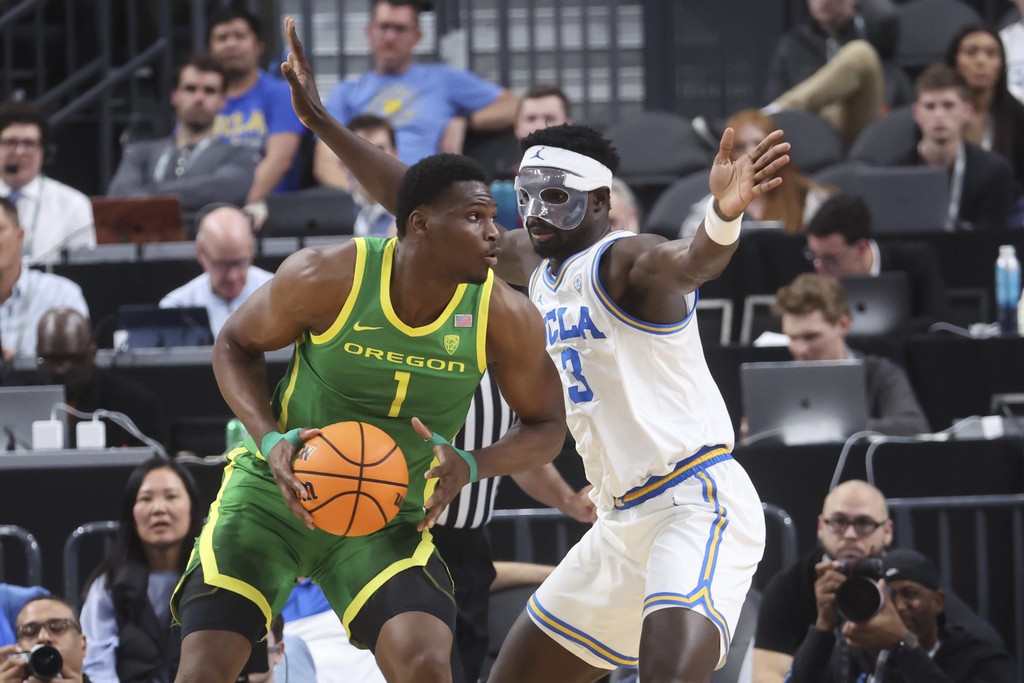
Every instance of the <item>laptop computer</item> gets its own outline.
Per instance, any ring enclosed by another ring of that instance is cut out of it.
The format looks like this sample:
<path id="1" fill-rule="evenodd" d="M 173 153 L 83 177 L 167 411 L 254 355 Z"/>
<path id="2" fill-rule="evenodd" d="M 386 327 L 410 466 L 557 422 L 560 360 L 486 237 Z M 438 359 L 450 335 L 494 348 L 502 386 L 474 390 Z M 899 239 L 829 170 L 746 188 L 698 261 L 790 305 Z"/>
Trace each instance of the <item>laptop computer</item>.
<path id="1" fill-rule="evenodd" d="M 943 167 L 909 166 L 905 167 L 877 167 L 859 168 L 843 180 L 841 189 L 846 193 L 862 196 L 868 205 L 872 218 L 873 230 L 876 235 L 899 233 L 944 232 L 948 217 L 949 199 L 949 181 L 947 169 Z"/>
<path id="2" fill-rule="evenodd" d="M 32 422 L 39 420 L 50 420 L 53 405 L 65 402 L 65 387 L 61 385 L 46 385 L 47 386 L 0 387 L 0 452 L 12 450 L 27 451 L 32 450 Z M 65 425 L 65 444 L 67 441 L 66 414 L 62 411 L 57 411 L 57 418 Z"/>
<path id="3" fill-rule="evenodd" d="M 791 445 L 814 443 L 841 442 L 854 433 L 865 429 L 868 416 L 865 370 L 861 360 L 837 361 L 745 363 L 739 368 L 744 412 L 748 421 L 750 437 L 761 435 Z"/>
<path id="4" fill-rule="evenodd" d="M 887 335 L 904 327 L 911 314 L 910 293 L 908 280 L 904 272 L 888 272 L 873 276 L 849 276 L 840 278 L 845 290 L 852 317 L 850 335 L 857 336 Z"/>
<path id="5" fill-rule="evenodd" d="M 183 223 L 180 202 L 176 196 L 153 196 L 134 198 L 91 197 L 97 243 L 102 244 L 133 243 L 176 241 L 184 241 L 187 236 Z"/>
<path id="6" fill-rule="evenodd" d="M 354 225 L 358 210 L 350 194 L 333 188 L 313 188 L 299 192 L 276 194 L 267 196 L 268 217 L 261 230 L 261 237 L 306 237 L 320 235 L 349 235 L 353 233 Z"/>
<path id="7" fill-rule="evenodd" d="M 123 305 L 118 308 L 117 319 L 117 328 L 127 332 L 127 348 L 156 348 L 190 346 L 208 346 L 213 344 L 214 339 L 210 327 L 208 311 L 203 307 L 175 308 L 160 308 L 155 305 Z"/>

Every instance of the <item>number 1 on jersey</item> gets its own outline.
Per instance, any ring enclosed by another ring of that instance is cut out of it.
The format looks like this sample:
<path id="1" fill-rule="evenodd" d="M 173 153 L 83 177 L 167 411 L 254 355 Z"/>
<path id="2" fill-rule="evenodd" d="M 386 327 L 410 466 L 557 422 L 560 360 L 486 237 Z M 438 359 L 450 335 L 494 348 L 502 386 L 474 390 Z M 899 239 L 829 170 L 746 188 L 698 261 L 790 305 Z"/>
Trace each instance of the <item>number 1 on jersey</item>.
<path id="1" fill-rule="evenodd" d="M 388 417 L 398 417 L 400 412 L 401 407 L 407 395 L 408 386 L 411 375 L 410 372 L 396 371 L 394 377 L 398 384 L 395 398 L 392 403 Z"/>
<path id="2" fill-rule="evenodd" d="M 594 396 L 593 392 L 582 373 L 581 361 L 578 352 L 572 348 L 566 348 L 561 355 L 561 360 L 562 368 L 566 369 L 567 365 L 571 365 L 571 373 L 574 379 L 583 385 L 583 390 L 575 386 L 569 388 L 568 393 L 573 402 L 578 404 L 591 401 Z"/>

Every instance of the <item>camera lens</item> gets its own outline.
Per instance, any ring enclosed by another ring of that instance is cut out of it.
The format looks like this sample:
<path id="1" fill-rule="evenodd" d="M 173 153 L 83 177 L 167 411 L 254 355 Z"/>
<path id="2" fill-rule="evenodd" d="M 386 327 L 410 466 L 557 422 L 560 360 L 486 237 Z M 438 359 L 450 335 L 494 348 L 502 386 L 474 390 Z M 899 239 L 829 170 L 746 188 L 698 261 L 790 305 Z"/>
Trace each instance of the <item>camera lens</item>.
<path id="1" fill-rule="evenodd" d="M 51 646 L 40 645 L 32 649 L 29 659 L 28 666 L 34 677 L 44 680 L 52 679 L 59 675 L 63 667 L 63 660 L 60 652 Z"/>
<path id="2" fill-rule="evenodd" d="M 864 622 L 869 620 L 879 613 L 884 603 L 884 597 L 876 581 L 863 576 L 853 576 L 842 583 L 836 591 L 834 603 L 836 610 L 840 617 L 847 621 L 858 622 Z"/>

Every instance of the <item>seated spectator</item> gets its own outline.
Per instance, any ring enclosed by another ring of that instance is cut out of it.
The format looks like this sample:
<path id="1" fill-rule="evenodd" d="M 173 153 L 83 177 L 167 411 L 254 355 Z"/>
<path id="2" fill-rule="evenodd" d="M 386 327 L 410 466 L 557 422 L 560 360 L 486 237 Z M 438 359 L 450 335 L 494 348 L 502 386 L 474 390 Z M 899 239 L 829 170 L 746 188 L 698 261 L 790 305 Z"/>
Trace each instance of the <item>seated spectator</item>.
<path id="1" fill-rule="evenodd" d="M 30 264 L 56 262 L 62 249 L 92 248 L 97 244 L 91 202 L 84 194 L 44 174 L 42 168 L 50 139 L 48 119 L 30 103 L 10 101 L 0 105 L 0 194 L 17 206 L 26 235 L 21 251 Z"/>
<path id="2" fill-rule="evenodd" d="M 284 634 L 284 618 L 279 614 L 271 623 L 266 640 L 268 655 L 268 671 L 263 673 L 248 673 L 248 683 L 274 683 L 276 679 L 281 683 L 320 683 L 317 678 L 315 665 L 309 649 L 301 638 Z M 360 677 L 349 679 L 361 681 Z"/>
<path id="3" fill-rule="evenodd" d="M 807 256 L 819 274 L 833 277 L 877 275 L 883 272 L 902 272 L 906 274 L 911 296 L 911 329 L 925 331 L 932 323 L 949 320 L 951 316 L 950 304 L 934 247 L 926 243 L 898 242 L 877 243 L 872 237 L 870 208 L 860 196 L 838 194 L 826 201 L 807 227 Z"/>
<path id="4" fill-rule="evenodd" d="M 126 148 L 117 171 L 108 188 L 108 195 L 112 197 L 130 197 L 154 195 L 178 195 L 186 223 L 190 223 L 193 215 L 203 207 L 214 202 L 225 202 L 242 206 L 245 202 L 253 181 L 258 156 L 245 147 L 235 147 L 214 134 L 215 118 L 224 105 L 225 72 L 219 63 L 208 54 L 194 55 L 178 72 L 178 82 L 171 96 L 177 123 L 176 132 L 168 138 L 135 143 Z"/>
<path id="5" fill-rule="evenodd" d="M 216 337 L 229 316 L 257 289 L 272 278 L 273 274 L 252 265 L 255 243 L 249 219 L 243 212 L 233 207 L 220 207 L 209 212 L 201 219 L 195 245 L 197 258 L 203 269 L 203 274 L 168 294 L 160 302 L 160 308 L 203 307 L 207 308 L 212 334 Z"/>
<path id="6" fill-rule="evenodd" d="M 373 57 L 374 71 L 340 82 L 324 101 L 325 107 L 334 118 L 346 124 L 357 114 L 369 113 L 389 119 L 396 133 L 401 161 L 410 165 L 427 156 L 440 152 L 461 154 L 466 132 L 470 128 L 481 130 L 500 130 L 513 125 L 518 101 L 514 94 L 469 72 L 440 63 L 422 64 L 413 62 L 413 50 L 422 37 L 419 22 L 420 0 L 373 0 L 370 18 L 366 31 Z M 348 174 L 343 172 L 335 154 L 319 139 L 314 154 L 313 174 L 319 184 L 347 190 Z"/>
<path id="7" fill-rule="evenodd" d="M 25 604 L 31 599 L 50 594 L 46 589 L 38 586 L 28 587 L 22 587 L 4 583 L 0 583 L 0 648 L 16 644 L 17 640 L 15 632 L 18 615 Z"/>
<path id="8" fill-rule="evenodd" d="M 839 623 L 830 602 L 837 572 L 831 571 L 835 560 L 881 556 L 893 539 L 893 526 L 884 496 L 877 488 L 863 481 L 851 480 L 840 484 L 826 496 L 817 526 L 818 546 L 772 578 L 765 588 L 759 612 L 753 655 L 753 683 L 782 683 L 793 661 L 793 656 L 811 628 L 817 623 L 831 631 Z M 1001 640 L 992 626 L 972 612 L 951 590 L 946 593 L 947 624 L 961 627 L 985 641 L 1001 647 Z M 829 596 L 819 613 L 818 592 Z"/>
<path id="9" fill-rule="evenodd" d="M 1007 73 L 1007 86 L 1010 93 L 1019 101 L 1024 102 L 1024 12 L 1021 12 L 1021 20 L 1003 28 L 999 33 L 1004 49 Z M 1024 9 L 1024 0 L 1014 0 L 1019 10 Z"/>
<path id="10" fill-rule="evenodd" d="M 48 309 L 59 307 L 71 307 L 86 317 L 90 314 L 80 287 L 68 279 L 22 266 L 21 250 L 25 233 L 19 223 L 17 208 L 7 199 L 0 198 L 0 349 L 4 359 L 10 361 L 16 354 L 32 358 L 36 352 L 36 333 L 39 322 Z"/>
<path id="11" fill-rule="evenodd" d="M 159 398 L 149 389 L 135 381 L 116 372 L 97 368 L 95 363 L 97 347 L 93 340 L 89 320 L 77 311 L 69 308 L 54 308 L 46 312 L 40 321 L 37 330 L 37 373 L 44 384 L 64 385 L 67 404 L 81 412 L 91 413 L 101 409 L 122 413 L 128 417 L 143 434 L 160 442 L 164 437 L 163 415 Z M 143 446 L 144 442 L 121 426 L 107 418 L 101 418 L 106 426 L 106 447 Z M 74 426 L 81 420 L 69 414 L 70 447 L 76 447 Z"/>
<path id="12" fill-rule="evenodd" d="M 253 181 L 246 200 L 247 210 L 260 218 L 265 218 L 265 209 L 252 206 L 261 203 L 268 194 L 300 190 L 301 173 L 296 158 L 305 128 L 299 121 L 291 105 L 290 91 L 285 81 L 259 68 L 259 61 L 264 49 L 259 18 L 242 8 L 223 6 L 216 10 L 209 20 L 208 46 L 210 54 L 221 63 L 226 76 L 225 105 L 216 118 L 214 131 L 232 144 L 242 146 L 259 155 L 261 159 L 255 169 Z"/>
<path id="13" fill-rule="evenodd" d="M 1007 87 L 1006 57 L 998 34 L 992 29 L 978 25 L 970 25 L 963 28 L 951 42 L 946 55 L 946 64 L 957 69 L 967 82 L 973 111 L 963 133 L 965 140 L 987 151 L 995 152 L 1012 163 L 1017 181 L 1017 195 L 1024 186 L 1024 105 L 1011 96 Z"/>
<path id="14" fill-rule="evenodd" d="M 357 236 L 392 237 L 398 234 L 394 217 L 345 169 L 350 176 L 350 186 L 353 198 L 360 209 L 355 221 L 353 233 Z M 395 144 L 396 138 L 394 130 L 387 119 L 371 114 L 360 114 L 347 123 L 350 130 L 394 158 L 398 158 L 398 152 Z"/>
<path id="15" fill-rule="evenodd" d="M 636 234 L 639 234 L 639 213 L 635 197 L 626 183 L 618 178 L 613 178 L 611 193 L 611 200 L 608 213 L 611 231 L 622 230 Z"/>
<path id="16" fill-rule="evenodd" d="M 194 481 L 190 473 L 175 461 L 155 457 L 138 466 L 129 477 L 121 506 L 120 523 L 112 554 L 97 567 L 86 587 L 86 596 L 82 612 L 82 628 L 90 643 L 83 669 L 95 683 L 171 683 L 175 680 L 180 654 L 180 626 L 172 626 L 170 598 L 187 564 L 194 539 L 199 533 L 205 509 L 199 503 Z"/>
<path id="17" fill-rule="evenodd" d="M 857 10 L 855 0 L 808 0 L 809 18 L 781 37 L 769 66 L 765 97 L 770 101 L 766 114 L 788 108 L 806 109 L 820 115 L 831 123 L 849 148 L 859 132 L 886 108 L 910 103 L 912 95 L 908 78 L 894 63 L 882 61 L 892 58 L 898 24 L 891 4 L 885 0 L 871 0 L 861 3 L 861 12 Z"/>
<path id="18" fill-rule="evenodd" d="M 802 232 L 824 201 L 834 192 L 833 188 L 816 183 L 802 173 L 796 163 L 791 160 L 776 172 L 776 176 L 783 179 L 782 184 L 769 192 L 756 197 L 748 206 L 744 214 L 744 220 L 780 222 L 787 233 Z M 733 128 L 735 135 L 730 157 L 733 161 L 750 152 L 769 134 L 779 129 L 770 117 L 757 110 L 744 110 L 732 115 L 725 124 L 727 128 Z M 711 194 L 692 205 L 691 211 L 684 221 L 680 233 L 680 238 L 692 238 L 703 220 Z M 785 139 L 779 139 L 776 144 L 780 144 Z"/>
<path id="19" fill-rule="evenodd" d="M 948 229 L 963 230 L 1000 230 L 1006 227 L 1007 216 L 1012 200 L 1014 179 L 1012 166 L 1006 159 L 964 140 L 963 131 L 971 119 L 972 111 L 967 83 L 955 69 L 944 64 L 932 64 L 917 79 L 917 98 L 913 110 L 914 118 L 920 128 L 921 142 L 906 157 L 897 161 L 897 165 L 928 165 L 948 168 L 951 175 Z"/>
<path id="20" fill-rule="evenodd" d="M 851 317 L 844 290 L 838 280 L 813 273 L 800 274 L 790 285 L 778 289 L 772 311 L 781 318 L 783 334 L 789 336 L 789 350 L 796 361 L 819 361 L 858 358 L 864 362 L 869 417 L 867 429 L 889 435 L 910 435 L 930 432 L 929 426 L 905 371 L 888 359 L 854 351 L 847 346 L 846 339 L 850 329 Z"/>
<path id="21" fill-rule="evenodd" d="M 42 683 L 38 678 L 31 676 L 26 663 L 19 658 L 11 658 L 12 654 L 28 652 L 38 645 L 51 646 L 60 653 L 63 663 L 59 678 L 70 683 L 91 683 L 89 676 L 83 673 L 83 660 L 87 651 L 87 639 L 73 607 L 59 598 L 52 596 L 40 596 L 28 600 L 18 614 L 16 620 L 16 644 L 0 648 L 0 683 Z"/>
<path id="22" fill-rule="evenodd" d="M 847 578 L 835 570 L 836 562 L 821 573 L 816 590 L 819 618 L 795 653 L 787 683 L 844 683 L 872 676 L 874 680 L 914 683 L 947 683 L 960 682 L 1011 683 L 1017 679 L 1013 660 L 1004 650 L 984 643 L 977 636 L 957 627 L 947 627 L 944 616 L 945 595 L 939 584 L 939 573 L 932 560 L 911 549 L 894 549 L 883 557 L 884 579 L 878 581 L 884 595 L 884 604 L 880 613 L 868 621 L 860 623 L 822 619 L 822 613 L 835 607 L 825 607 L 834 602 L 835 590 Z"/>
<path id="23" fill-rule="evenodd" d="M 538 130 L 559 125 L 572 123 L 571 114 L 571 104 L 564 92 L 557 85 L 537 85 L 521 99 L 516 112 L 515 122 L 513 131 L 516 138 L 521 140 Z"/>

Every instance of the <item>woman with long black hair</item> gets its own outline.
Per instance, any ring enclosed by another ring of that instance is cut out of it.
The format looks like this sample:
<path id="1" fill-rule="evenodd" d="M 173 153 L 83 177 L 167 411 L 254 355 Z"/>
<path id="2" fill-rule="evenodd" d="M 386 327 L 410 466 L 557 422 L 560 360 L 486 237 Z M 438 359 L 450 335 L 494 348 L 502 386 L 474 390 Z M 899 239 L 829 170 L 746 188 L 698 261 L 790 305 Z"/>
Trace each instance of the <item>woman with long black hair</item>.
<path id="1" fill-rule="evenodd" d="M 121 507 L 120 526 L 111 556 L 99 565 L 90 579 L 81 616 L 83 632 L 88 637 L 89 645 L 83 668 L 93 683 L 172 683 L 176 674 L 180 650 L 180 634 L 177 627 L 171 627 L 170 597 L 188 561 L 190 548 L 201 527 L 203 507 L 198 500 L 195 483 L 190 473 L 174 461 L 155 457 L 138 466 L 129 477 Z"/>

